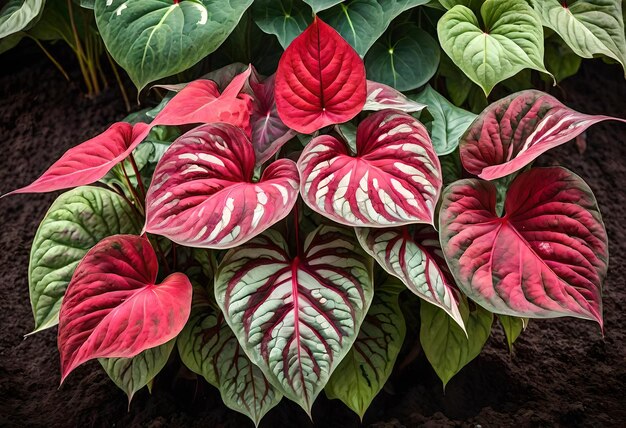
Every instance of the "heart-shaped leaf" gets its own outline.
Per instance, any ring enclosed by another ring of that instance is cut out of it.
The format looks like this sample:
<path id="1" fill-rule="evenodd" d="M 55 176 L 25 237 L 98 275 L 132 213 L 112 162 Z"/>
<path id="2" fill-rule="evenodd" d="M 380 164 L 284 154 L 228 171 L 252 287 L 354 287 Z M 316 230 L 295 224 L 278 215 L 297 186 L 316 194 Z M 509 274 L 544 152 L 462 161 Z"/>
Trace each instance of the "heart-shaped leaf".
<path id="1" fill-rule="evenodd" d="M 524 68 L 529 68 L 548 73 L 543 64 L 543 30 L 540 19 L 525 0 L 488 0 L 480 7 L 484 25 L 482 29 L 477 18 L 469 8 L 459 5 L 452 8 L 439 20 L 437 28 L 440 42 L 443 49 L 459 68 L 473 81 L 481 87 L 487 96 L 496 84 L 516 74 Z"/>
<path id="2" fill-rule="evenodd" d="M 131 235 L 116 235 L 104 239 L 94 246 L 80 262 L 68 287 L 61 309 L 59 320 L 58 343 L 61 362 L 62 382 L 78 365 L 95 358 L 123 357 L 128 358 L 133 357 L 146 350 L 164 344 L 177 336 L 184 326 L 190 314 L 192 291 L 192 285 L 184 274 L 176 273 L 169 276 L 160 284 L 155 283 L 158 272 L 157 257 L 147 238 Z"/>
<path id="3" fill-rule="evenodd" d="M 287 48 L 293 40 L 303 32 L 310 24 L 312 15 L 311 9 L 300 0 L 256 0 L 252 6 L 253 16 L 255 22 L 261 30 L 268 34 L 275 34 L 282 48 Z"/>
<path id="4" fill-rule="evenodd" d="M 215 282 L 215 295 L 227 321 L 250 359 L 259 366 L 269 381 L 288 398 L 298 403 L 310 414 L 312 404 L 356 338 L 373 296 L 371 259 L 361 249 L 352 232 L 329 226 L 320 226 L 307 237 L 301 255 L 290 256 L 287 244 L 281 235 L 270 229 L 245 245 L 228 252 L 219 267 Z"/>
<path id="5" fill-rule="evenodd" d="M 536 90 L 528 90 L 513 94 L 490 105 L 481 113 L 461 139 L 460 144 L 461 159 L 464 167 L 467 171 L 487 180 L 491 180 L 504 177 L 517 171 L 530 163 L 540 155 L 548 150 L 571 140 L 584 131 L 590 126 L 601 121 L 612 119 L 626 122 L 625 120 L 612 118 L 608 116 L 595 116 L 579 113 L 565 106 L 552 96 Z"/>
<path id="6" fill-rule="evenodd" d="M 460 138 L 465 132 L 476 117 L 476 115 L 452 104 L 444 97 L 438 93 L 428 84 L 425 89 L 418 95 L 413 97 L 418 101 L 427 105 L 427 109 L 433 118 L 433 120 L 430 124 L 430 132 L 432 140 L 436 153 L 440 156 L 446 155 L 451 153 L 458 147 Z"/>
<path id="7" fill-rule="evenodd" d="M 317 17 L 310 26 L 290 44 L 281 57 L 276 75 L 275 96 L 279 116 L 286 125 L 300 133 L 311 133 L 325 126 L 348 121 L 358 114 L 362 109 L 366 99 L 366 89 L 365 68 L 362 60 L 350 45 L 333 29 Z"/>
<path id="8" fill-rule="evenodd" d="M 360 243 L 367 253 L 374 257 L 378 264 L 390 274 L 400 279 L 409 290 L 421 298 L 436 306 L 440 307 L 463 329 L 465 329 L 454 292 L 455 287 L 442 253 L 437 232 L 430 226 L 417 226 L 411 229 L 405 227 L 400 229 L 394 228 L 357 228 L 356 233 Z"/>
<path id="9" fill-rule="evenodd" d="M 168 342 L 157 347 L 148 349 L 133 357 L 127 358 L 102 358 L 98 360 L 111 380 L 122 390 L 127 394 L 129 403 L 132 401 L 134 394 L 145 386 L 150 384 L 166 364 L 177 340 L 173 339 Z"/>
<path id="10" fill-rule="evenodd" d="M 108 190 L 94 187 L 79 187 L 59 196 L 51 206 L 36 233 L 31 250 L 29 268 L 29 291 L 35 322 L 34 332 L 43 330 L 57 324 L 62 299 L 76 267 L 87 251 L 103 239 L 114 234 L 132 234 L 141 232 L 141 225 L 138 216 L 122 197 Z"/>
<path id="11" fill-rule="evenodd" d="M 368 52 L 365 61 L 368 78 L 381 82 L 401 91 L 409 91 L 420 87 L 430 80 L 436 72 L 439 64 L 440 52 L 438 43 L 426 32 L 413 23 L 404 23 L 390 30 L 377 41 Z"/>
<path id="12" fill-rule="evenodd" d="M 392 110 L 385 110 L 372 114 L 358 126 L 356 144 L 356 157 L 351 156 L 345 143 L 330 135 L 324 135 L 314 138 L 303 151 L 298 162 L 301 179 L 301 194 L 306 203 L 314 210 L 336 222 L 352 226 L 380 227 L 413 223 L 433 223 L 434 210 L 442 186 L 440 165 L 425 127 L 410 115 Z"/>
<path id="13" fill-rule="evenodd" d="M 421 111 L 426 106 L 410 99 L 403 95 L 402 93 L 391 87 L 374 81 L 367 80 L 367 97 L 363 110 L 374 111 L 378 111 L 386 109 L 393 109 L 403 111 L 409 113 Z"/>
<path id="14" fill-rule="evenodd" d="M 444 388 L 452 377 L 459 372 L 462 368 L 479 355 L 490 334 L 493 318 L 493 314 L 479 306 L 472 305 L 474 309 L 470 311 L 467 299 L 459 293 L 458 297 L 460 310 L 466 330 L 461 329 L 442 309 L 424 302 L 420 306 L 420 340 L 424 353 L 443 383 Z"/>
<path id="15" fill-rule="evenodd" d="M 532 318 L 544 318 L 572 316 L 598 321 L 602 326 L 601 303 L 601 290 L 608 263 L 608 246 L 606 233 L 593 193 L 581 178 L 562 168 L 538 168 L 521 173 L 510 185 L 504 205 L 504 217 L 498 217 L 496 213 L 496 188 L 494 183 L 473 179 L 459 181 L 447 188 L 443 196 L 440 214 L 440 235 L 445 257 L 458 285 L 465 294 L 490 311 L 500 314 Z"/>
<path id="16" fill-rule="evenodd" d="M 337 30 L 342 37 L 360 54 L 363 58 L 372 46 L 388 28 L 393 19 L 402 13 L 414 7 L 426 4 L 430 0 L 352 0 L 343 2 L 328 10 L 323 11 L 320 15 L 327 23 Z"/>
<path id="17" fill-rule="evenodd" d="M 578 71 L 582 62 L 581 58 L 571 50 L 557 34 L 545 39 L 545 64 L 547 69 L 554 77 L 557 82 L 560 82 L 566 78 L 575 75 Z"/>
<path id="18" fill-rule="evenodd" d="M 343 2 L 343 0 L 302 0 L 306 3 L 310 5 L 313 10 L 313 12 L 317 14 L 317 13 L 321 11 L 329 8 L 335 5 Z"/>
<path id="19" fill-rule="evenodd" d="M 212 0 L 132 0 L 97 0 L 95 4 L 95 16 L 98 29 L 111 56 L 125 69 L 139 90 L 151 82 L 186 70 L 217 49 L 236 26 L 245 10 L 252 4 L 252 0 L 231 0 L 225 3 Z"/>
<path id="20" fill-rule="evenodd" d="M 605 55 L 618 61 L 624 68 L 626 73 L 626 40 L 621 1 L 609 0 L 592 0 L 560 2 L 556 0 L 532 0 L 532 4 L 542 20 L 543 24 L 556 32 L 578 56 L 591 59 L 594 55 Z"/>
<path id="21" fill-rule="evenodd" d="M 70 149 L 39 178 L 29 185 L 8 193 L 4 196 L 20 193 L 34 193 L 47 192 L 90 184 L 95 182 L 105 176 L 109 170 L 128 156 L 147 134 L 148 125 L 140 122 L 133 126 L 124 122 L 119 122 L 114 124 L 101 134 Z"/>
<path id="22" fill-rule="evenodd" d="M 261 82 L 256 74 L 250 79 L 250 85 L 254 99 L 251 117 L 250 119 L 252 128 L 252 142 L 254 147 L 257 164 L 261 164 L 269 159 L 286 143 L 295 136 L 295 132 L 285 125 L 279 117 L 274 97 L 275 81 L 275 75 L 270 76 Z"/>
<path id="23" fill-rule="evenodd" d="M 280 402 L 282 395 L 267 380 L 259 368 L 246 355 L 221 313 L 212 306 L 207 293 L 204 289 L 196 288 L 190 318 L 178 339 L 177 344 L 182 361 L 192 371 L 202 376 L 212 385 L 219 389 L 223 401 L 226 406 L 251 418 L 257 426 L 265 414 Z"/>
<path id="24" fill-rule="evenodd" d="M 0 39 L 1 39 L 26 29 L 35 22 L 44 8 L 45 0 L 7 0 L 0 10 Z"/>
<path id="25" fill-rule="evenodd" d="M 268 165 L 258 183 L 253 182 L 255 162 L 254 148 L 241 129 L 227 123 L 214 123 L 197 127 L 177 139 L 169 148 L 157 166 L 146 199 L 146 231 L 164 236 L 182 245 L 209 248 L 229 248 L 241 244 L 287 216 L 297 199 L 299 178 L 295 163 L 287 159 L 282 159 Z"/>
<path id="26" fill-rule="evenodd" d="M 503 328 L 506 338 L 509 349 L 512 353 L 514 343 L 526 327 L 528 322 L 528 318 L 523 318 L 515 317 L 504 315 L 498 315 L 498 319 Z"/>
<path id="27" fill-rule="evenodd" d="M 326 395 L 331 399 L 339 399 L 362 418 L 375 396 L 381 391 L 392 372 L 397 357 L 402 347 L 406 331 L 405 320 L 398 302 L 398 295 L 404 288 L 402 284 L 396 284 L 390 278 L 388 282 L 377 288 L 371 305 L 352 348 L 336 369 L 325 388 Z"/>

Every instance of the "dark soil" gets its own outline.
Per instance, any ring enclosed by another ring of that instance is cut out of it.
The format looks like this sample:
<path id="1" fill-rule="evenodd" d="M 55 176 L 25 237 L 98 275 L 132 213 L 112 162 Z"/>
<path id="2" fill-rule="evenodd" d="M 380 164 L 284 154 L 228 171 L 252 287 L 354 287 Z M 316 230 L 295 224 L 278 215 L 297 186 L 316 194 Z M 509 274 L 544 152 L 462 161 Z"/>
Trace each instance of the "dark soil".
<path id="1" fill-rule="evenodd" d="M 587 132 L 587 149 L 582 155 L 574 143 L 559 148 L 542 157 L 541 164 L 561 164 L 580 174 L 592 187 L 602 209 L 611 244 L 611 265 L 604 292 L 605 337 L 594 322 L 568 318 L 532 322 L 516 344 L 514 353 L 510 355 L 498 325 L 483 352 L 448 384 L 445 395 L 440 383 L 422 355 L 394 376 L 366 414 L 363 426 L 384 427 L 447 426 L 626 426 L 626 126 L 616 123 L 602 123 Z M 14 196 L 0 201 L 0 427 L 83 427 L 118 426 L 251 427 L 250 420 L 223 407 L 217 391 L 204 382 L 177 375 L 175 361 L 156 385 L 151 396 L 145 390 L 138 393 L 128 411 L 125 395 L 115 387 L 95 361 L 79 367 L 59 390 L 59 361 L 56 346 L 56 328 L 22 339 L 34 327 L 28 296 L 27 270 L 30 246 L 37 227 L 56 194 Z M 78 83 L 68 83 L 38 51 L 24 46 L 0 57 L 0 194 L 31 182 L 67 149 L 98 133 L 125 115 L 120 95 L 111 89 L 95 100 L 84 98 Z M 553 91 L 571 106 L 585 112 L 626 116 L 626 85 L 619 67 L 588 61 L 580 74 Z M 322 395 L 312 410 L 316 427 L 359 427 L 358 418 L 337 401 L 329 401 Z M 263 420 L 262 427 L 313 426 L 303 411 L 286 399 Z M 78 74 L 74 72 L 74 82 L 80 82 Z"/>

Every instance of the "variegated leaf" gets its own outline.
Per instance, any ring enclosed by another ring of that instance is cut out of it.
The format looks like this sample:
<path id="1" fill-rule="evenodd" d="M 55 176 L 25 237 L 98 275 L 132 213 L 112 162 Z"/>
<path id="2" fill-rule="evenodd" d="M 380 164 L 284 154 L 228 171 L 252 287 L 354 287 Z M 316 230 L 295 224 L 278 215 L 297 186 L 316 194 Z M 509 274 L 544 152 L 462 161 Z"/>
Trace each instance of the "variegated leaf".
<path id="1" fill-rule="evenodd" d="M 192 371 L 202 376 L 212 385 L 219 389 L 223 401 L 226 406 L 251 418 L 257 426 L 263 416 L 281 401 L 282 394 L 269 383 L 259 368 L 250 361 L 220 311 L 212 306 L 207 293 L 204 289 L 197 287 L 194 291 L 194 297 L 191 314 L 187 324 L 179 336 L 177 344 L 181 360 Z"/>
<path id="2" fill-rule="evenodd" d="M 425 127 L 410 115 L 394 110 L 382 110 L 371 115 L 360 124 L 357 130 L 356 147 L 356 156 L 352 156 L 347 144 L 330 135 L 324 135 L 314 138 L 303 151 L 298 162 L 301 179 L 301 193 L 304 200 L 312 209 L 339 223 L 352 226 L 382 227 L 415 223 L 433 223 L 433 215 L 442 184 L 440 164 Z"/>
<path id="3" fill-rule="evenodd" d="M 298 172 L 293 161 L 286 159 L 278 160 L 267 167 L 258 182 L 253 181 L 255 162 L 254 148 L 242 130 L 228 123 L 214 123 L 198 127 L 186 133 L 172 144 L 157 165 L 146 200 L 146 231 L 164 236 L 173 241 L 186 246 L 210 248 L 228 248 L 236 246 L 258 234 L 286 216 L 294 205 L 298 192 Z"/>
<path id="4" fill-rule="evenodd" d="M 427 106 L 412 100 L 403 95 L 401 92 L 391 87 L 384 84 L 369 80 L 367 80 L 367 97 L 363 110 L 376 111 L 387 109 L 395 109 L 409 113 L 421 111 Z"/>
<path id="5" fill-rule="evenodd" d="M 306 238 L 303 250 L 294 256 L 290 255 L 287 244 L 279 233 L 270 229 L 242 246 L 228 252 L 219 267 L 215 282 L 216 299 L 240 343 L 252 361 L 259 366 L 270 382 L 287 397 L 301 405 L 309 414 L 314 401 L 356 338 L 373 296 L 372 275 L 372 261 L 360 247 L 351 231 L 331 226 L 320 226 Z"/>
<path id="6" fill-rule="evenodd" d="M 412 228 L 407 227 L 399 228 L 356 228 L 357 236 L 363 248 L 389 273 L 399 278 L 406 286 L 413 293 L 432 304 L 441 308 L 464 330 L 464 325 L 453 289 L 455 287 L 441 250 L 438 233 L 430 226 L 419 225 Z"/>

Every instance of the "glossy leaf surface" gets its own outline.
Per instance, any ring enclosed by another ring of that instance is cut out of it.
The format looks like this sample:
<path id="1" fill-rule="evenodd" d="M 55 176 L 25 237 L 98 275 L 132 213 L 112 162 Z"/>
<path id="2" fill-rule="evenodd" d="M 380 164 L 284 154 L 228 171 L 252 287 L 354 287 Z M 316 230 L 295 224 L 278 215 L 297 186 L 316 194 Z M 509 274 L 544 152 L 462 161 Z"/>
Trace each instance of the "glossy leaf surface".
<path id="1" fill-rule="evenodd" d="M 371 80 L 367 80 L 367 97 L 363 110 L 374 111 L 378 111 L 386 109 L 393 109 L 402 111 L 408 113 L 416 112 L 420 111 L 426 107 L 425 105 L 412 100 L 403 95 L 402 93 L 391 87 Z"/>
<path id="2" fill-rule="evenodd" d="M 543 64 L 543 31 L 539 17 L 525 0 L 488 0 L 481 6 L 482 27 L 473 11 L 462 5 L 458 5 L 449 10 L 440 20 L 437 27 L 440 42 L 443 49 L 459 68 L 488 95 L 496 84 L 516 74 L 524 68 L 529 68 L 548 73 Z"/>
<path id="3" fill-rule="evenodd" d="M 211 305 L 208 294 L 204 289 L 196 288 L 194 292 L 194 301 L 189 321 L 178 338 L 178 347 L 181 358 L 186 367 L 205 378 L 207 382 L 219 389 L 223 401 L 226 406 L 251 418 L 257 426 L 266 413 L 280 402 L 282 395 L 267 380 L 260 369 L 250 361 L 222 314 Z"/>
<path id="4" fill-rule="evenodd" d="M 595 320 L 602 326 L 601 291 L 608 264 L 608 246 L 606 233 L 593 193 L 581 178 L 562 168 L 538 168 L 521 173 L 509 187 L 504 204 L 504 215 L 500 218 L 496 213 L 496 186 L 492 183 L 474 179 L 460 180 L 444 191 L 440 215 L 440 236 L 445 257 L 458 285 L 467 296 L 494 313 L 531 318 L 546 318 L 569 316 Z"/>
<path id="5" fill-rule="evenodd" d="M 571 140 L 595 123 L 610 119 L 623 120 L 600 115 L 596 116 L 579 113 L 565 106 L 552 96 L 536 90 L 528 90 L 513 94 L 490 105 L 477 118 L 460 141 L 461 160 L 465 169 L 469 172 L 487 180 L 492 180 L 506 176 L 519 170 L 548 150 Z"/>
<path id="6" fill-rule="evenodd" d="M 356 232 L 362 247 L 390 274 L 400 279 L 408 289 L 419 297 L 436 306 L 441 308 L 464 330 L 464 325 L 454 293 L 455 286 L 448 269 L 440 247 L 438 233 L 430 226 L 416 226 L 411 228 L 407 227 L 399 228 L 358 228 Z"/>
<path id="7" fill-rule="evenodd" d="M 108 171 L 128 156 L 147 134 L 148 126 L 142 122 L 133 126 L 124 122 L 119 122 L 114 124 L 101 134 L 70 149 L 41 176 L 31 184 L 22 188 L 13 191 L 7 194 L 47 192 L 90 184 L 95 182 L 105 176 Z"/>
<path id="8" fill-rule="evenodd" d="M 366 99 L 366 91 L 365 68 L 362 60 L 350 45 L 332 28 L 317 17 L 310 26 L 290 44 L 281 57 L 276 75 L 275 96 L 279 116 L 286 125 L 300 133 L 311 133 L 325 126 L 348 121 L 361 111 Z"/>
<path id="9" fill-rule="evenodd" d="M 361 326 L 359 334 L 350 351 L 342 361 L 333 374 L 325 388 L 326 395 L 331 399 L 339 399 L 358 415 L 362 419 L 371 402 L 382 389 L 392 372 L 397 357 L 401 349 L 406 331 L 405 320 L 398 302 L 398 295 L 404 288 L 402 284 L 395 283 L 392 278 L 388 283 L 376 288 L 374 298 L 366 317 Z"/>
<path id="10" fill-rule="evenodd" d="M 94 246 L 80 262 L 68 287 L 61 309 L 59 320 L 58 345 L 60 354 L 62 380 L 79 365 L 94 358 L 115 357 L 133 357 L 146 350 L 163 344 L 178 336 L 189 316 L 191 304 L 192 285 L 184 274 L 176 273 L 169 276 L 160 284 L 155 283 L 158 271 L 157 257 L 148 240 L 142 237 L 131 235 L 116 235 L 104 239 Z"/>
<path id="11" fill-rule="evenodd" d="M 39 17 L 46 0 L 8 0 L 6 3 L 5 1 L 0 9 L 0 39 L 9 36 L 26 29 Z"/>
<path id="12" fill-rule="evenodd" d="M 356 157 L 351 156 L 345 143 L 330 135 L 323 135 L 315 138 L 305 148 L 298 161 L 298 167 L 301 177 L 301 193 L 306 203 L 314 210 L 339 223 L 352 226 L 381 227 L 413 223 L 432 223 L 434 210 L 441 188 L 441 172 L 439 162 L 424 126 L 408 114 L 391 110 L 385 110 L 372 114 L 358 126 L 356 142 Z"/>
<path id="13" fill-rule="evenodd" d="M 299 178 L 295 163 L 287 159 L 281 159 L 269 165 L 258 182 L 253 182 L 255 162 L 254 149 L 242 130 L 226 123 L 215 123 L 201 126 L 186 133 L 172 144 L 157 165 L 146 200 L 146 231 L 164 236 L 182 245 L 207 248 L 229 248 L 243 243 L 285 217 L 289 213 L 297 198 Z"/>
<path id="14" fill-rule="evenodd" d="M 348 353 L 371 303 L 373 295 L 371 259 L 363 252 L 351 231 L 328 226 L 320 226 L 306 238 L 301 256 L 292 256 L 284 239 L 276 231 L 270 230 L 226 254 L 218 270 L 215 283 L 216 299 L 240 343 L 252 361 L 259 366 L 270 382 L 288 398 L 298 403 L 309 413 L 313 403 L 344 356 Z"/>
<path id="15" fill-rule="evenodd" d="M 87 251 L 103 239 L 114 234 L 136 234 L 142 230 L 139 217 L 122 197 L 108 190 L 94 187 L 79 187 L 63 194 L 56 199 L 46 214 L 35 235 L 31 250 L 29 268 L 29 291 L 35 322 L 34 333 L 57 324 L 62 299 L 76 267 Z"/>

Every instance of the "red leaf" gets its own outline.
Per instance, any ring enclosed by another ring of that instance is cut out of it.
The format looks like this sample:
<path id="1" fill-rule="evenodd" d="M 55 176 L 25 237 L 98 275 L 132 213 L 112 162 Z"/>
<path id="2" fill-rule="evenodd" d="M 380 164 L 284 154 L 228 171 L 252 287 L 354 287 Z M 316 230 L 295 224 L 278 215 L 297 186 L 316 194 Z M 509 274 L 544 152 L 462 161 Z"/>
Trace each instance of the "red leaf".
<path id="1" fill-rule="evenodd" d="M 114 124 L 101 134 L 81 144 L 70 149 L 39 178 L 30 185 L 13 191 L 5 195 L 20 193 L 32 193 L 47 192 L 90 184 L 104 177 L 110 169 L 129 155 L 145 136 L 150 127 L 144 123 L 138 123 L 133 126 L 124 122 L 119 122 Z"/>
<path id="2" fill-rule="evenodd" d="M 316 17 L 310 26 L 288 46 L 280 59 L 276 76 L 275 96 L 279 115 L 286 125 L 300 133 L 311 133 L 325 126 L 348 121 L 357 115 L 363 108 L 366 98 L 366 84 L 364 63 L 355 50 L 331 27 Z"/>
<path id="3" fill-rule="evenodd" d="M 521 169 L 548 150 L 571 140 L 583 132 L 590 126 L 603 120 L 626 120 L 604 116 L 595 116 L 579 113 L 565 106 L 552 96 L 536 90 L 527 90 L 513 94 L 490 105 L 478 116 L 460 141 L 460 152 L 463 165 L 467 171 L 484 179 L 491 180 L 503 177 Z"/>
<path id="4" fill-rule="evenodd" d="M 496 188 L 492 183 L 476 179 L 462 180 L 451 185 L 444 194 L 440 215 L 440 237 L 446 260 L 462 291 L 491 312 L 522 317 L 543 318 L 570 316 L 596 320 L 602 325 L 601 304 L 601 286 L 607 270 L 608 258 L 607 236 L 593 193 L 581 178 L 562 168 L 539 168 L 522 173 L 513 181 L 506 196 L 504 217 L 498 217 L 496 213 Z"/>
<path id="5" fill-rule="evenodd" d="M 367 80 L 367 98 L 363 110 L 377 111 L 385 109 L 394 109 L 410 113 L 420 111 L 426 107 L 425 105 L 414 101 L 406 97 L 402 93 L 391 87 L 374 81 Z"/>
<path id="6" fill-rule="evenodd" d="M 410 115 L 394 110 L 385 110 L 372 114 L 358 126 L 356 141 L 357 156 L 351 156 L 345 143 L 332 136 L 324 135 L 314 138 L 303 151 L 297 164 L 301 175 L 301 194 L 306 203 L 314 210 L 339 223 L 352 226 L 382 227 L 414 223 L 433 223 L 434 210 L 442 185 L 440 164 L 425 127 Z"/>
<path id="7" fill-rule="evenodd" d="M 147 349 L 162 345 L 178 335 L 184 326 L 190 314 L 192 291 L 192 286 L 185 274 L 175 273 L 169 276 L 160 284 L 155 284 L 158 271 L 157 257 L 147 238 L 130 235 L 117 235 L 103 239 L 88 252 L 79 264 L 69 285 L 60 311 L 58 341 L 61 360 L 62 382 L 78 365 L 95 358 L 132 357 Z"/>
<path id="8" fill-rule="evenodd" d="M 217 248 L 229 248 L 241 244 L 288 215 L 297 198 L 299 178 L 295 164 L 292 160 L 282 159 L 268 165 L 258 183 L 253 182 L 255 162 L 254 148 L 241 129 L 225 123 L 215 123 L 198 127 L 180 137 L 169 148 L 157 165 L 146 200 L 146 231 L 167 237 L 180 244 L 194 247 Z"/>

